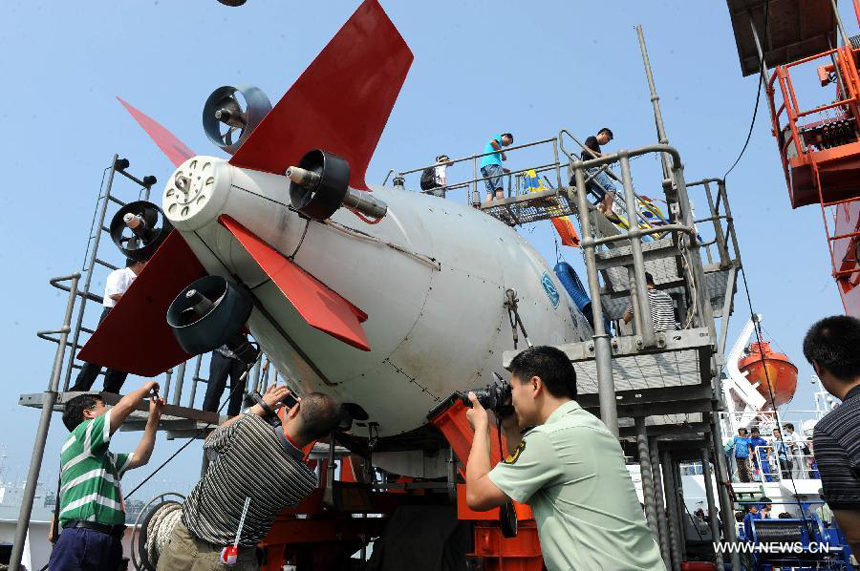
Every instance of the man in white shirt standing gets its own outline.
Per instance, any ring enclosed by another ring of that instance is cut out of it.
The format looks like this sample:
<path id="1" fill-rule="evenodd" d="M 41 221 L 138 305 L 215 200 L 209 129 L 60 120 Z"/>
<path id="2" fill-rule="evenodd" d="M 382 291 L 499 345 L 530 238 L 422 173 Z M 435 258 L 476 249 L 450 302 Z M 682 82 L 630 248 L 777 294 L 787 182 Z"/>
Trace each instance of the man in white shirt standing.
<path id="1" fill-rule="evenodd" d="M 806 477 L 805 470 L 805 455 L 808 454 L 808 448 L 806 443 L 802 436 L 796 432 L 792 423 L 784 423 L 785 434 L 784 439 L 790 446 L 790 452 L 793 458 L 792 465 L 792 476 L 796 478 L 802 478 Z"/>
<path id="2" fill-rule="evenodd" d="M 105 293 L 103 299 L 103 310 L 99 320 L 100 324 L 130 286 L 145 266 L 147 262 L 137 262 L 128 258 L 126 262 L 126 267 L 114 270 L 108 275 L 105 286 Z M 74 385 L 70 387 L 68 391 L 89 391 L 101 369 L 101 365 L 90 363 L 84 363 L 76 378 Z M 114 393 L 119 393 L 128 373 L 110 369 L 106 369 L 105 374 L 103 392 Z"/>
<path id="3" fill-rule="evenodd" d="M 452 166 L 453 162 L 447 155 L 443 154 L 436 157 L 436 165 L 426 168 L 422 173 L 420 183 L 422 192 L 441 198 L 445 198 L 447 183 L 447 167 Z"/>

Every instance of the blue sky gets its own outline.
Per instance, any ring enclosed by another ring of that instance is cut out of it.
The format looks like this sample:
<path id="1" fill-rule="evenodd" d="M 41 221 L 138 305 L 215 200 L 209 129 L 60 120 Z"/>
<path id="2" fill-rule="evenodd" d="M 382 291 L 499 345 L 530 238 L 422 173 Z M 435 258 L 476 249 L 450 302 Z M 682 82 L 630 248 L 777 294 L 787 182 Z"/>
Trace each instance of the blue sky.
<path id="1" fill-rule="evenodd" d="M 0 339 L 6 351 L 4 372 L 5 398 L 0 401 L 0 431 L 8 456 L 2 480 L 25 475 L 39 412 L 17 406 L 18 394 L 45 390 L 55 347 L 36 338 L 35 331 L 59 326 L 66 296 L 49 287 L 48 278 L 80 269 L 102 172 L 115 152 L 130 159 L 132 173 L 166 179 L 173 168 L 113 97 L 118 94 L 159 121 L 199 154 L 219 154 L 205 137 L 199 118 L 208 93 L 221 85 L 255 84 L 275 103 L 358 5 L 357 1 L 300 2 L 253 0 L 236 10 L 210 0 L 127 2 L 6 1 L 0 37 L 0 68 L 5 73 L 0 150 L 7 179 L 0 209 L 0 224 L 9 246 L 0 250 L 4 310 L 0 316 Z M 369 168 L 367 181 L 380 183 L 389 169 L 405 170 L 426 164 L 443 151 L 454 158 L 479 152 L 492 134 L 511 130 L 519 143 L 556 136 L 563 127 L 584 138 L 606 124 L 616 133 L 609 150 L 657 142 L 634 24 L 644 25 L 669 139 L 682 153 L 688 181 L 721 176 L 736 158 L 748 129 L 758 79 L 742 78 L 727 10 L 723 2 L 682 1 L 531 2 L 438 0 L 432 3 L 385 0 L 381 2 L 413 51 L 416 58 Z M 756 311 L 765 315 L 764 327 L 801 370 L 795 408 L 811 408 L 810 368 L 801 355 L 801 341 L 807 327 L 816 319 L 843 311 L 830 274 L 820 210 L 816 206 L 791 211 L 776 148 L 763 106 L 748 149 L 727 183 Z M 159 479 L 161 488 L 193 481 L 199 460 L 196 444 Z M 639 190 L 647 194 L 658 192 L 657 163 L 649 157 L 634 164 Z M 52 481 L 64 429 L 55 416 L 41 480 Z M 551 262 L 555 257 L 551 226 L 547 222 L 522 231 Z M 738 297 L 730 331 L 732 339 L 748 317 L 745 298 Z M 549 162 L 547 154 L 511 156 L 508 166 L 520 168 L 532 161 Z M 160 438 L 152 462 L 162 460 L 180 444 Z M 137 435 L 120 434 L 115 448 L 131 448 Z M 820 94 L 813 82 L 798 87 L 800 97 Z M 581 253 L 565 248 L 565 258 L 581 269 Z M 471 170 L 453 168 L 448 180 L 464 180 Z M 850 34 L 856 31 L 855 18 L 843 7 Z M 127 486 L 136 485 L 144 473 L 129 475 Z M 120 256 L 108 247 L 105 256 L 117 262 Z M 97 292 L 104 286 L 102 277 L 92 287 Z"/>

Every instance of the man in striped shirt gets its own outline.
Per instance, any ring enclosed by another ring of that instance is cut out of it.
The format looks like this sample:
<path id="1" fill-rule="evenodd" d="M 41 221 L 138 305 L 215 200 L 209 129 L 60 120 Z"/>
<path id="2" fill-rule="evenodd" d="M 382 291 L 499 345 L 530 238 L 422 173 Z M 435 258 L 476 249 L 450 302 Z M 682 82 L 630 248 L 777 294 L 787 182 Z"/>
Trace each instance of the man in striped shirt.
<path id="1" fill-rule="evenodd" d="M 340 421 L 340 408 L 332 397 L 319 393 L 308 393 L 291 408 L 283 410 L 283 426 L 275 426 L 269 422 L 291 392 L 284 386 L 272 385 L 263 397 L 263 406 L 258 404 L 239 415 L 228 420 L 210 435 L 204 444 L 204 452 L 210 461 L 207 471 L 184 502 L 181 521 L 176 524 L 164 552 L 159 555 L 157 566 L 158 571 L 203 571 L 224 569 L 220 561 L 223 548 L 233 546 L 238 534 L 238 551 L 233 570 L 240 571 L 260 569 L 255 548 L 269 532 L 276 517 L 283 509 L 296 505 L 317 487 L 317 476 L 304 462 L 303 447 L 330 433 Z M 243 515 L 248 498 L 247 512 Z"/>
<path id="2" fill-rule="evenodd" d="M 666 293 L 656 289 L 654 278 L 650 273 L 646 272 L 646 287 L 649 301 L 651 316 L 655 331 L 673 330 L 678 329 L 678 325 L 675 319 L 674 304 L 672 298 Z M 632 307 L 628 307 L 623 316 L 624 323 L 628 323 L 633 319 Z"/>
<path id="3" fill-rule="evenodd" d="M 152 382 L 125 396 L 109 410 L 98 395 L 80 395 L 67 402 L 62 420 L 71 433 L 61 449 L 61 478 L 59 524 L 62 530 L 51 554 L 49 566 L 52 571 L 75 570 L 117 570 L 122 558 L 122 535 L 125 528 L 125 516 L 119 481 L 125 471 L 145 465 L 151 456 L 159 421 L 164 405 L 163 399 L 157 398 L 158 383 Z M 143 435 L 133 454 L 115 454 L 109 451 L 110 439 L 130 414 L 148 396 L 152 396 L 149 402 L 149 415 Z"/>
<path id="4" fill-rule="evenodd" d="M 822 418 L 815 426 L 813 436 L 813 451 L 821 477 L 825 499 L 856 558 L 860 552 L 860 320 L 847 316 L 833 316 L 821 320 L 813 325 L 807 333 L 803 345 L 804 355 L 812 365 L 824 388 L 831 394 L 841 400 L 842 404 Z"/>

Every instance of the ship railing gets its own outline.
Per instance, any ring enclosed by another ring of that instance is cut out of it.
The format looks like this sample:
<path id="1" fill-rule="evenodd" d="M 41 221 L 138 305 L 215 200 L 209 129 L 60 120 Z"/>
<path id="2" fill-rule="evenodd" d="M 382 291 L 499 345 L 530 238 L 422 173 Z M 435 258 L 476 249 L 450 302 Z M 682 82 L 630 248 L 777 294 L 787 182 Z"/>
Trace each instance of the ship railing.
<path id="1" fill-rule="evenodd" d="M 551 151 L 551 161 L 546 154 L 537 156 L 548 157 L 528 167 L 508 170 L 503 177 L 507 187 L 506 193 L 509 198 L 529 192 L 525 178 L 529 170 L 534 170 L 538 176 L 544 178 L 549 172 L 555 183 L 550 182 L 550 188 L 558 189 L 564 186 L 562 171 L 564 165 L 559 161 L 558 139 L 549 138 L 518 145 L 504 147 L 499 151 L 495 151 L 465 156 L 448 161 L 446 174 L 449 182 L 452 166 L 471 165 L 472 177 L 458 182 L 454 182 L 439 189 L 449 193 L 453 191 L 465 191 L 466 202 L 474 206 L 481 205 L 481 196 L 485 191 L 484 184 L 490 177 L 481 177 L 480 162 L 485 157 L 502 152 L 508 157 L 513 153 L 521 157 L 523 149 L 532 149 L 544 154 L 548 147 Z M 393 183 L 396 188 L 405 188 L 407 176 L 419 174 L 428 168 L 433 168 L 440 165 L 435 163 L 401 171 L 390 170 L 384 182 L 388 182 L 389 175 L 394 174 Z M 433 191 L 419 191 L 430 195 Z"/>
<path id="2" fill-rule="evenodd" d="M 829 411 L 816 403 L 819 408 L 801 409 L 793 408 L 781 411 L 778 414 L 773 410 L 721 412 L 721 416 L 730 424 L 726 427 L 731 430 L 731 435 L 735 434 L 737 429 L 742 427 L 747 429 L 758 428 L 762 434 L 768 434 L 775 428 L 782 428 L 777 423 L 777 416 L 783 428 L 787 424 L 792 424 L 801 436 L 806 430 L 803 425 L 807 420 L 818 420 Z M 750 415 L 755 415 L 755 419 L 750 422 Z M 815 394 L 816 400 L 819 400 L 820 394 Z"/>
<path id="3" fill-rule="evenodd" d="M 558 134 L 559 148 L 568 161 L 567 168 L 567 178 L 570 185 L 574 187 L 573 175 L 574 163 L 582 157 L 597 158 L 593 150 L 587 147 L 574 135 L 566 129 L 562 129 Z M 628 212 L 624 195 L 619 195 L 604 187 L 595 177 L 602 172 L 615 182 L 623 186 L 623 177 L 615 173 L 612 169 L 613 163 L 608 163 L 599 166 L 590 168 L 586 173 L 585 180 L 586 185 L 594 185 L 598 187 L 604 192 L 613 194 L 616 199 L 616 207 L 620 209 L 629 220 L 631 212 Z M 661 220 L 654 217 L 646 217 L 644 213 L 652 202 L 652 199 L 638 192 L 631 182 L 631 190 L 636 207 L 633 212 L 639 226 L 645 228 L 669 222 L 669 214 L 665 212 Z M 570 139 L 578 148 L 572 152 L 565 147 L 565 139 Z M 640 157 L 632 156 L 632 160 Z"/>
<path id="4" fill-rule="evenodd" d="M 797 442 L 789 441 L 754 447 L 754 454 L 748 458 L 750 473 L 755 482 L 763 483 L 779 482 L 792 479 L 818 479 L 820 476 L 812 449 L 812 443 L 811 438 Z M 737 458 L 735 458 L 735 469 L 737 469 Z"/>

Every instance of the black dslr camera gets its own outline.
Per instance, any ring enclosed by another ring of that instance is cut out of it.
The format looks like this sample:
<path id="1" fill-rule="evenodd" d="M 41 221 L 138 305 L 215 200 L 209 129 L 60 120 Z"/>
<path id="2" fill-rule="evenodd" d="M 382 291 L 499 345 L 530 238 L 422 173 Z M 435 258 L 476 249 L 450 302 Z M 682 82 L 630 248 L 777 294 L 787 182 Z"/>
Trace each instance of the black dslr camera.
<path id="1" fill-rule="evenodd" d="M 248 408 L 258 403 L 264 411 L 264 415 L 263 419 L 276 428 L 282 424 L 276 412 L 264 402 L 262 397 L 259 392 L 254 392 L 245 394 L 245 403 Z M 295 406 L 298 402 L 297 398 L 290 392 L 279 402 L 283 403 L 285 408 L 289 409 Z"/>
<path id="2" fill-rule="evenodd" d="M 494 381 L 484 387 L 472 390 L 475 394 L 477 399 L 484 408 L 488 410 L 492 410 L 499 418 L 504 418 L 514 413 L 514 409 L 511 403 L 512 390 L 511 385 L 507 382 L 497 373 L 493 371 Z M 472 405 L 468 397 L 468 391 L 461 395 L 461 400 L 466 406 L 471 407 Z"/>

